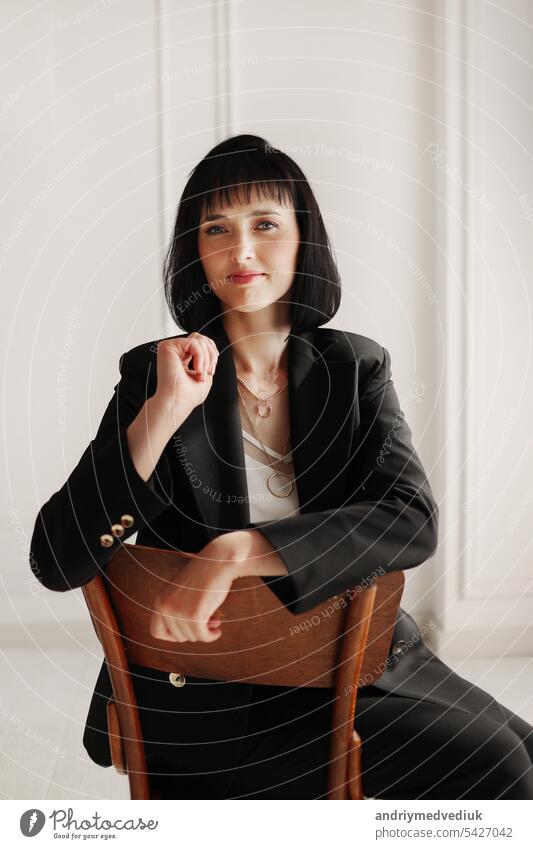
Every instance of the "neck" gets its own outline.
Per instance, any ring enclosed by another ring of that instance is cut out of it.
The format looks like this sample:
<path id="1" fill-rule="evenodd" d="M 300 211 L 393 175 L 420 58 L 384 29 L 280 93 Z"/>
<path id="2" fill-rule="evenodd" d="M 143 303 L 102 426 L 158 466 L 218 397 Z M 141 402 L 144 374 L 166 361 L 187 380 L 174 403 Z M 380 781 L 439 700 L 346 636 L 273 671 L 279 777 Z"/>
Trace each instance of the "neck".
<path id="1" fill-rule="evenodd" d="M 222 315 L 224 329 L 230 343 L 237 373 L 242 376 L 251 375 L 260 381 L 273 372 L 286 371 L 287 365 L 287 338 L 290 332 L 291 324 L 286 309 L 282 315 L 273 315 L 273 309 L 245 313 L 234 310 Z"/>

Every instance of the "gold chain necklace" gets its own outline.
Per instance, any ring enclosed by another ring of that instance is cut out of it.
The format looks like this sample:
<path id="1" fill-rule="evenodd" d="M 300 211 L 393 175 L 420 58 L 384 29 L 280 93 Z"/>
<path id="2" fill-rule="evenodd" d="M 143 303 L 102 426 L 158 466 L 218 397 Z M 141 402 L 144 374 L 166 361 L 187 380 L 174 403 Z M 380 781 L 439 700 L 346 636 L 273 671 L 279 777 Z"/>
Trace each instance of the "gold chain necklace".
<path id="1" fill-rule="evenodd" d="M 259 395 L 251 390 L 244 381 L 237 375 L 237 379 L 251 394 L 256 396 L 257 402 L 257 412 L 262 417 L 268 417 L 272 411 L 272 407 L 269 402 L 271 401 L 287 388 L 288 384 L 286 384 L 274 394 L 264 399 L 259 398 Z"/>
<path id="2" fill-rule="evenodd" d="M 239 387 L 237 387 L 238 392 L 247 418 L 258 440 L 267 459 L 267 463 L 271 468 L 276 470 L 267 478 L 267 488 L 272 495 L 282 498 L 287 497 L 292 493 L 294 485 L 291 476 L 286 472 L 275 468 L 256 428 L 250 416 Z M 282 458 L 285 458 L 289 443 L 290 433 L 284 447 Z"/>

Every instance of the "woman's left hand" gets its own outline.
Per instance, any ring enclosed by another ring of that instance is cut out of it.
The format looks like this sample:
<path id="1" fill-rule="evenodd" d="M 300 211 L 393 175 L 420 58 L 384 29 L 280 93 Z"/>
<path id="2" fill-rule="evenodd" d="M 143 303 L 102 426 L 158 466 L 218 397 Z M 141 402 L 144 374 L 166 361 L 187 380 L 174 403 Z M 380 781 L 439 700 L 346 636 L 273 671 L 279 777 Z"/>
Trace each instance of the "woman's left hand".
<path id="1" fill-rule="evenodd" d="M 230 555 L 231 547 L 226 547 L 222 541 L 224 535 L 216 539 L 216 545 L 210 543 L 203 548 L 195 558 L 191 558 L 179 573 L 179 585 L 169 585 L 156 597 L 150 625 L 150 634 L 157 639 L 176 642 L 213 642 L 221 636 L 221 620 L 212 615 L 224 602 L 237 575 L 234 563 Z"/>

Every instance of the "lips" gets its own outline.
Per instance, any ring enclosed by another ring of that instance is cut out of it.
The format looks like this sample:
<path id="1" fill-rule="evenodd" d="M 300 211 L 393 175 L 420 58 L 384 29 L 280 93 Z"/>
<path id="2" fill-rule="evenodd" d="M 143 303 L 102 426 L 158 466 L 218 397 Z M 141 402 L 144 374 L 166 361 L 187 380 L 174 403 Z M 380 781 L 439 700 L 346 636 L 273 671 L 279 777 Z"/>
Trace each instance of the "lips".
<path id="1" fill-rule="evenodd" d="M 232 282 L 239 284 L 245 284 L 253 281 L 265 275 L 263 272 L 245 272 L 247 273 L 232 274 L 231 277 Z"/>

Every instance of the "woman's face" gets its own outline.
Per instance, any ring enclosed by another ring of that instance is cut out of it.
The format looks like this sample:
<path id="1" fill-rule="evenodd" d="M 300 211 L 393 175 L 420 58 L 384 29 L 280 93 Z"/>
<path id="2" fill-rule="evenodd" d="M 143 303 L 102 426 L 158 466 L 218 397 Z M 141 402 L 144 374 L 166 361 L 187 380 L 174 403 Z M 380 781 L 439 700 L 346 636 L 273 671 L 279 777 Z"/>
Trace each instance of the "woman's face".
<path id="1" fill-rule="evenodd" d="M 287 295 L 295 276 L 300 237 L 294 208 L 279 204 L 277 200 L 260 198 L 254 188 L 249 203 L 217 208 L 208 218 L 204 215 L 200 220 L 198 236 L 198 251 L 206 278 L 212 290 L 222 303 L 221 310 L 248 312 L 263 309 L 279 299 L 291 300 Z M 250 276 L 250 272 L 256 272 L 256 276 Z"/>

